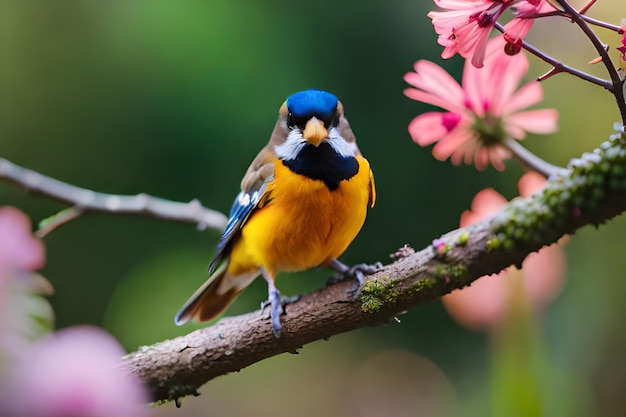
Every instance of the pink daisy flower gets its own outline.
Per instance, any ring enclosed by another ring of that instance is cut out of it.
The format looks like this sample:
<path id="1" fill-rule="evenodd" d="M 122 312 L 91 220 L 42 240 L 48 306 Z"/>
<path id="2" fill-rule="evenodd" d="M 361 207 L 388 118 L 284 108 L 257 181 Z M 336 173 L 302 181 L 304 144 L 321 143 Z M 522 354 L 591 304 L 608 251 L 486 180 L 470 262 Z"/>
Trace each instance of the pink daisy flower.
<path id="1" fill-rule="evenodd" d="M 449 158 L 453 164 L 458 165 L 462 162 L 470 165 L 473 161 L 478 170 L 484 170 L 490 162 L 497 170 L 504 170 L 504 160 L 510 158 L 512 152 L 501 143 L 508 138 L 523 140 L 527 133 L 548 134 L 557 130 L 558 111 L 551 109 L 519 111 L 538 102 L 543 98 L 543 90 L 538 82 L 532 81 L 515 90 L 528 69 L 528 61 L 525 54 L 505 55 L 503 37 L 499 36 L 489 42 L 484 68 L 478 69 L 466 60 L 461 85 L 441 67 L 429 61 L 421 60 L 414 65 L 415 72 L 407 73 L 403 79 L 414 87 L 405 89 L 404 94 L 411 99 L 443 108 L 446 112 L 427 112 L 416 117 L 410 124 L 408 130 L 413 140 L 422 147 L 434 144 L 433 156 L 442 161 Z"/>

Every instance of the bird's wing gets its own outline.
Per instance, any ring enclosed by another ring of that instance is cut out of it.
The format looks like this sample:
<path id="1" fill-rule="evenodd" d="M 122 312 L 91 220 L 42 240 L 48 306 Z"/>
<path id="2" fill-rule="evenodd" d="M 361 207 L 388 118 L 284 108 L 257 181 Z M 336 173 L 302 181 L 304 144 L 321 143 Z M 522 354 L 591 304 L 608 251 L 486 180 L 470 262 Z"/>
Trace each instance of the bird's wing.
<path id="1" fill-rule="evenodd" d="M 258 208 L 262 207 L 268 201 L 268 185 L 273 179 L 275 155 L 270 150 L 270 148 L 264 148 L 257 156 L 248 169 L 242 181 L 242 190 L 235 199 L 231 208 L 227 225 L 217 245 L 215 257 L 211 262 L 209 266 L 209 274 L 213 273 L 220 261 L 228 255 L 233 240 L 238 236 L 239 232 L 251 214 Z"/>

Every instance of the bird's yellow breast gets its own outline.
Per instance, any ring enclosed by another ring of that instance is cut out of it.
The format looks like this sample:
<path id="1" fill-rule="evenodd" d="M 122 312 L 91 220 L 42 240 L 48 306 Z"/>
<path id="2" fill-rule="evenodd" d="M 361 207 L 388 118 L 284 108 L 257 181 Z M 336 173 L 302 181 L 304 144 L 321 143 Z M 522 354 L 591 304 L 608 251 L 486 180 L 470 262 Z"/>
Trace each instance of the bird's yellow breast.
<path id="1" fill-rule="evenodd" d="M 279 271 L 296 271 L 326 264 L 341 255 L 356 236 L 364 223 L 373 188 L 369 163 L 364 158 L 357 156 L 359 169 L 356 175 L 347 180 L 343 180 L 336 189 L 332 190 L 320 180 L 315 180 L 293 172 L 278 159 L 274 164 L 274 180 L 269 184 L 267 202 L 251 216 L 241 230 L 241 236 L 233 246 L 228 269 L 233 275 L 257 269 L 262 266 L 272 273 Z"/>

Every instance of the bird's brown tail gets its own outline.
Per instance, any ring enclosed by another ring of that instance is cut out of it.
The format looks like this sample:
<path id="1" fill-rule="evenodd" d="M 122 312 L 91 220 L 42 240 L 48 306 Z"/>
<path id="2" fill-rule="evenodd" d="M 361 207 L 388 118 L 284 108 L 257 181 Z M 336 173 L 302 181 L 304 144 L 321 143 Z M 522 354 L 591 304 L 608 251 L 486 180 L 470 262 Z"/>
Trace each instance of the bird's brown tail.
<path id="1" fill-rule="evenodd" d="M 207 321 L 218 315 L 226 309 L 238 294 L 254 280 L 258 276 L 258 272 L 234 276 L 229 274 L 227 270 L 227 262 L 224 262 L 214 273 L 189 299 L 179 311 L 175 318 L 175 323 L 180 326 L 190 320 L 203 321 Z"/>

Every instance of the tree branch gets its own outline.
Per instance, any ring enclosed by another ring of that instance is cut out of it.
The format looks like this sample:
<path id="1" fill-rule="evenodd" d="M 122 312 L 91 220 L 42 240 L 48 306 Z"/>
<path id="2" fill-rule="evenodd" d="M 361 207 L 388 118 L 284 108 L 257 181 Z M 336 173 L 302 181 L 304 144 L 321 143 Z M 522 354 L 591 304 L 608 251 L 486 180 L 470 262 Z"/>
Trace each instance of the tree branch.
<path id="1" fill-rule="evenodd" d="M 581 79 L 597 85 L 611 91 L 613 84 L 612 82 L 592 75 L 565 64 L 553 57 L 547 54 L 528 42 L 522 39 L 521 44 L 522 48 L 547 63 L 553 66 L 553 69 L 549 71 L 546 75 L 539 77 L 538 81 L 543 81 L 550 76 L 562 73 L 568 73 Z M 494 27 L 502 33 L 506 33 L 503 25 L 495 22 Z"/>
<path id="2" fill-rule="evenodd" d="M 72 185 L 19 166 L 3 158 L 0 158 L 0 178 L 34 193 L 43 195 L 55 199 L 73 206 L 71 210 L 65 210 L 45 220 L 41 227 L 39 235 L 41 236 L 77 217 L 84 213 L 95 212 L 122 214 L 139 215 L 180 222 L 197 224 L 198 229 L 203 230 L 208 228 L 221 231 L 226 227 L 227 217 L 222 213 L 203 207 L 199 201 L 195 199 L 187 203 L 170 201 L 141 193 L 133 196 L 101 193 Z"/>
<path id="3" fill-rule="evenodd" d="M 186 395 L 195 395 L 200 386 L 217 376 L 236 371 L 261 360 L 285 352 L 297 353 L 297 349 L 308 343 L 361 327 L 387 323 L 409 308 L 436 299 L 485 275 L 495 273 L 511 265 L 520 265 L 527 255 L 588 224 L 598 225 L 626 210 L 626 138 L 619 132 L 593 152 L 571 161 L 566 171 L 551 177 L 543 190 L 527 199 L 517 198 L 491 218 L 466 228 L 455 230 L 441 237 L 435 248 L 431 246 L 388 265 L 367 280 L 359 300 L 351 300 L 346 294 L 352 282 L 340 283 L 303 296 L 299 301 L 288 306 L 282 320 L 284 332 L 280 340 L 273 336 L 269 319 L 259 311 L 234 317 L 223 318 L 214 325 L 177 338 L 141 348 L 125 357 L 122 366 L 127 371 L 138 375 L 150 389 L 154 400 L 175 400 Z"/>

